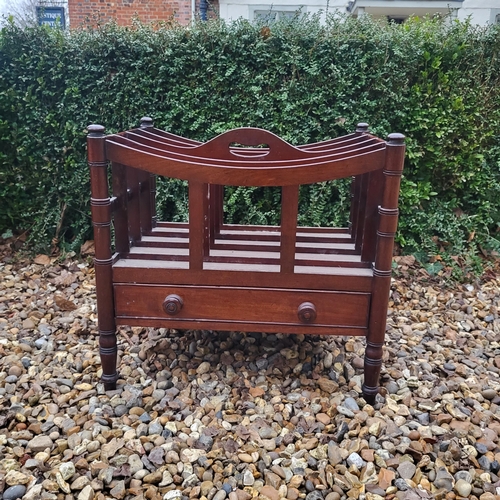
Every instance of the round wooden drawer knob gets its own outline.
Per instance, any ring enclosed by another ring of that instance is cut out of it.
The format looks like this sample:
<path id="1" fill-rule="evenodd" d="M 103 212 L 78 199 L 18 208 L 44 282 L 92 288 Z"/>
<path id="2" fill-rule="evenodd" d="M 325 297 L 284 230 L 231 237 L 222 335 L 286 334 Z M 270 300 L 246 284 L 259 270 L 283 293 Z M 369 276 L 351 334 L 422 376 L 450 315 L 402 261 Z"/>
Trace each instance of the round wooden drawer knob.
<path id="1" fill-rule="evenodd" d="M 181 310 L 183 306 L 183 299 L 179 295 L 175 294 L 169 294 L 165 299 L 163 303 L 163 308 L 166 314 L 173 316 L 178 314 Z"/>
<path id="2" fill-rule="evenodd" d="M 310 302 L 303 302 L 299 307 L 297 312 L 299 320 L 303 323 L 310 324 L 308 323 L 313 323 L 316 319 L 317 314 L 315 305 Z"/>

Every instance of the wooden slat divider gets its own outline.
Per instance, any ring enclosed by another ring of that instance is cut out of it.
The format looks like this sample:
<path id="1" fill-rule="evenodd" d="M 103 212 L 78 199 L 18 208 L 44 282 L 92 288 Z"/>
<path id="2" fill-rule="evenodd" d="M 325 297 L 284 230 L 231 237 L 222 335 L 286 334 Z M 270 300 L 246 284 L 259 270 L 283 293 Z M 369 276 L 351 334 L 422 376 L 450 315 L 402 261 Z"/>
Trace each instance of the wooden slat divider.
<path id="1" fill-rule="evenodd" d="M 128 214 L 127 178 L 127 167 L 113 162 L 112 167 L 112 191 L 116 199 L 114 206 L 113 220 L 115 231 L 115 251 L 121 255 L 128 252 L 130 247 L 129 237 Z"/>
<path id="2" fill-rule="evenodd" d="M 207 252 L 208 244 L 207 239 L 208 233 L 207 228 L 208 224 L 207 215 L 207 208 L 208 184 L 191 181 L 189 183 L 189 259 L 190 269 L 195 270 L 199 270 L 203 269 L 203 263 L 204 257 Z"/>
<path id="3" fill-rule="evenodd" d="M 368 262 L 374 262 L 376 253 L 377 232 L 378 222 L 378 208 L 382 201 L 384 182 L 384 176 L 383 171 L 378 170 L 368 173 L 368 177 L 365 208 L 365 215 L 362 222 L 363 228 L 363 235 L 361 247 L 361 260 Z"/>
<path id="4" fill-rule="evenodd" d="M 294 273 L 295 258 L 296 236 L 298 210 L 299 186 L 282 186 L 281 216 L 281 228 L 280 251 L 280 260 L 281 272 L 286 273 Z"/>
<path id="5" fill-rule="evenodd" d="M 141 235 L 150 232 L 153 226 L 152 223 L 151 196 L 151 175 L 146 171 L 141 170 L 138 172 L 139 186 L 140 219 L 141 231 Z"/>
<path id="6" fill-rule="evenodd" d="M 139 191 L 139 170 L 131 167 L 127 167 L 126 171 L 128 202 L 128 218 L 130 242 L 132 245 L 136 242 L 140 240 L 141 236 L 140 206 Z"/>

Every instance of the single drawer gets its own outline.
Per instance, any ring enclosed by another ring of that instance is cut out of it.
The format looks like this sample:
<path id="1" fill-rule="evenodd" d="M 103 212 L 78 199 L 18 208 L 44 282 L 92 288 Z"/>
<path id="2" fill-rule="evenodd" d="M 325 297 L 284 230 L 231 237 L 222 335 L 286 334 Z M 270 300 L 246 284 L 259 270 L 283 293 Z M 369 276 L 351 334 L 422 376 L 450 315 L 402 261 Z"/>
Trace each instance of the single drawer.
<path id="1" fill-rule="evenodd" d="M 177 328 L 184 328 L 177 323 L 190 323 L 188 328 L 192 328 L 193 321 L 212 325 L 216 322 L 243 323 L 252 323 L 256 325 L 277 325 L 271 331 L 277 331 L 279 325 L 289 325 L 306 326 L 313 329 L 317 327 L 351 327 L 363 329 L 367 327 L 370 298 L 370 294 L 365 293 L 238 287 L 188 286 L 173 286 L 130 284 L 119 284 L 114 287 L 116 314 L 119 324 L 134 324 L 126 319 L 138 318 L 149 319 L 152 326 L 161 324 L 167 326 L 175 324 Z"/>

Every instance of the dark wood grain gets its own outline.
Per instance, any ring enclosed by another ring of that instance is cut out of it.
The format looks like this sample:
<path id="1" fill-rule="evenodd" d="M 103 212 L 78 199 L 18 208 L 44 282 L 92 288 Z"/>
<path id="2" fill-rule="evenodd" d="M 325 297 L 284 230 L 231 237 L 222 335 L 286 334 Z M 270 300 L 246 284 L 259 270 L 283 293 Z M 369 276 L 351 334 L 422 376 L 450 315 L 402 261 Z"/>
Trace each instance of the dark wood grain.
<path id="1" fill-rule="evenodd" d="M 367 124 L 359 124 L 355 133 L 317 143 L 294 146 L 265 130 L 249 128 L 231 130 L 204 143 L 156 129 L 151 118 L 144 117 L 139 128 L 105 137 L 102 127 L 89 128 L 89 163 L 91 171 L 92 211 L 96 245 L 96 281 L 103 380 L 107 388 L 114 388 L 117 380 L 115 324 L 152 327 L 252 331 L 330 335 L 366 336 L 364 398 L 372 403 L 378 391 L 390 283 L 392 254 L 398 215 L 399 184 L 404 158 L 404 136 L 392 134 L 387 142 L 369 134 Z M 297 227 L 299 190 L 300 185 L 343 178 L 353 178 L 349 228 Z M 281 226 L 265 226 L 225 224 L 223 202 L 225 185 L 244 186 L 282 186 Z M 189 223 L 155 221 L 155 174 L 186 180 L 189 186 Z M 113 161 L 112 176 L 116 255 L 111 254 L 111 203 L 107 190 L 106 161 Z"/>
<path id="2" fill-rule="evenodd" d="M 115 208 L 113 215 L 113 219 L 115 232 L 115 251 L 123 255 L 129 252 L 130 246 L 129 235 L 127 182 L 127 167 L 113 162 L 112 167 L 112 184 L 113 194 L 116 199 Z"/>
<path id="3" fill-rule="evenodd" d="M 363 327 L 367 326 L 370 295 L 366 293 L 314 291 L 308 290 L 290 290 L 275 288 L 271 289 L 246 287 L 226 287 L 139 285 L 115 285 L 116 315 L 122 317 L 130 316 L 137 317 L 143 316 L 168 321 L 172 319 L 164 312 L 163 305 L 165 298 L 170 295 L 176 295 L 182 298 L 183 306 L 176 316 L 174 320 L 217 320 L 223 318 L 228 321 L 261 322 L 301 325 L 298 315 L 300 305 L 305 302 L 313 302 L 317 311 L 317 317 L 313 323 L 322 326 L 338 326 Z"/>
<path id="4" fill-rule="evenodd" d="M 112 274 L 111 233 L 111 206 L 108 187 L 107 164 L 105 149 L 104 127 L 97 125 L 90 125 L 88 129 L 87 144 L 91 186 L 91 210 L 94 229 L 95 255 L 94 259 L 98 316 L 99 348 L 103 371 L 102 380 L 106 389 L 113 389 L 116 385 L 118 374 L 116 370 L 117 352 L 117 346 Z"/>

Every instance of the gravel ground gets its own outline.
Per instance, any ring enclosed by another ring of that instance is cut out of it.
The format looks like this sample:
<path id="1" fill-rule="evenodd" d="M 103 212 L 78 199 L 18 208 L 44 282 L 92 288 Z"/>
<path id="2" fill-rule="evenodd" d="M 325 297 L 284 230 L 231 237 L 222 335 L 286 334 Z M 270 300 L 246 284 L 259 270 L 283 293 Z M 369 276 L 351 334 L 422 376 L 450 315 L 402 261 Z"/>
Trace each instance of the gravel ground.
<path id="1" fill-rule="evenodd" d="M 494 276 L 481 283 L 451 286 L 430 277 L 407 258 L 400 258 L 391 296 L 381 393 L 374 406 L 367 405 L 361 395 L 364 339 L 332 337 L 323 338 L 231 332 L 187 331 L 183 332 L 135 328 L 121 329 L 119 337 L 120 373 L 119 390 L 107 393 L 99 382 L 100 368 L 96 330 L 94 272 L 88 261 L 58 261 L 42 255 L 29 262 L 4 256 L 0 269 L 0 487 L 4 500 L 22 498 L 27 500 L 182 499 L 234 500 L 296 498 L 311 500 L 367 499 L 500 499 L 500 318 L 500 280 Z"/>

